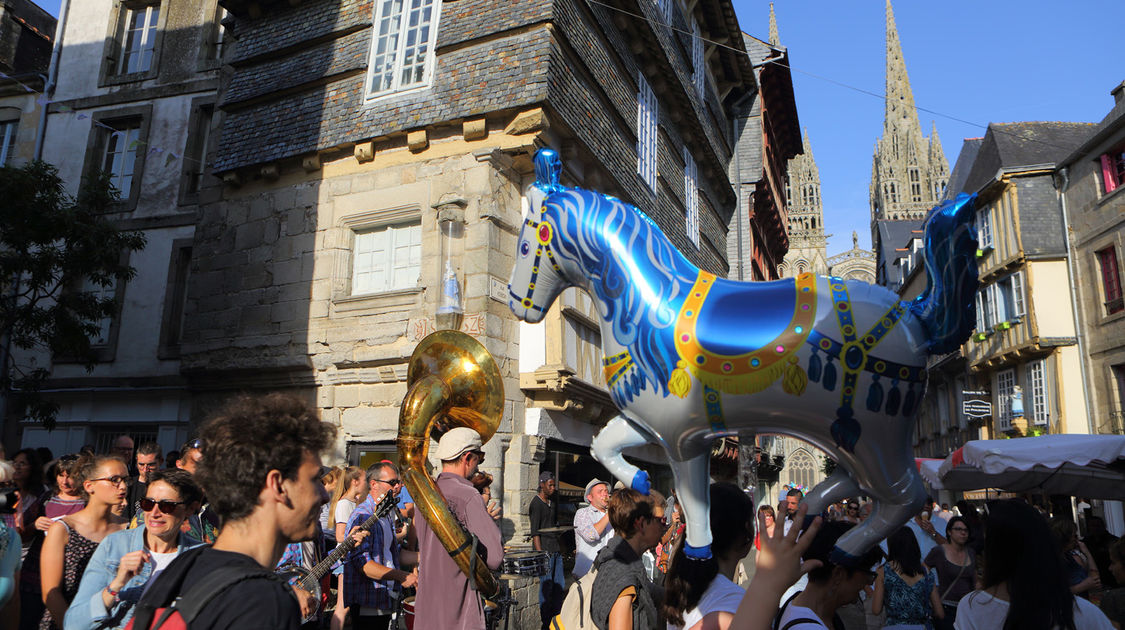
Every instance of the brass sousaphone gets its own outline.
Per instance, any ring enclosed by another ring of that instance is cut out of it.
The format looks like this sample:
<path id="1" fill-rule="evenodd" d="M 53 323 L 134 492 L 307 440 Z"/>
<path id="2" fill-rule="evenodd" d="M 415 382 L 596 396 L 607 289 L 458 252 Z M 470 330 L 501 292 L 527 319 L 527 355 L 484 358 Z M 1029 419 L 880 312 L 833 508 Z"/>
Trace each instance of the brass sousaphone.
<path id="1" fill-rule="evenodd" d="M 449 510 L 446 501 L 425 468 L 430 438 L 437 439 L 454 427 L 466 427 L 476 430 L 484 443 L 494 435 L 502 418 L 504 397 L 501 375 L 493 358 L 480 342 L 460 331 L 442 330 L 427 336 L 415 348 L 408 367 L 408 392 L 401 407 L 398 440 L 398 453 L 404 481 L 420 513 L 465 575 L 476 582 L 477 588 L 486 598 L 495 595 L 499 589 L 498 581 L 480 558 L 471 567 L 473 538 L 461 526 Z"/>

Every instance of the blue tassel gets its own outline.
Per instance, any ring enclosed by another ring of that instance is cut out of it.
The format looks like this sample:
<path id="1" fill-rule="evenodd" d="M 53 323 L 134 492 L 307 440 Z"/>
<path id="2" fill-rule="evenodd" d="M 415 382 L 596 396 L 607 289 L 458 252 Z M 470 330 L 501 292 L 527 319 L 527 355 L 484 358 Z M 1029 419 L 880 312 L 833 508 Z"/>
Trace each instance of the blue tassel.
<path id="1" fill-rule="evenodd" d="M 905 416 L 911 416 L 914 412 L 917 397 L 914 388 L 914 384 L 911 383 L 905 396 L 902 407 L 902 414 Z"/>
<path id="2" fill-rule="evenodd" d="M 837 377 L 836 368 L 830 355 L 826 360 L 826 366 L 825 364 L 822 384 L 827 391 L 833 391 L 835 387 Z"/>
<path id="3" fill-rule="evenodd" d="M 902 400 L 902 396 L 898 386 L 898 379 L 892 379 L 892 388 L 887 396 L 886 409 L 886 414 L 894 416 L 897 413 Z"/>
<path id="4" fill-rule="evenodd" d="M 809 358 L 808 367 L 808 377 L 811 382 L 818 382 L 820 379 L 822 371 L 822 363 L 816 348 L 814 348 Z"/>
<path id="5" fill-rule="evenodd" d="M 875 374 L 873 378 L 873 381 L 869 388 L 866 405 L 868 411 L 877 412 L 882 407 L 883 399 L 883 389 L 881 385 L 878 381 L 879 375 Z"/>
<path id="6" fill-rule="evenodd" d="M 837 418 L 830 427 L 831 434 L 837 445 L 846 451 L 853 452 L 861 433 L 861 425 L 854 419 L 851 407 L 840 407 L 837 411 Z"/>

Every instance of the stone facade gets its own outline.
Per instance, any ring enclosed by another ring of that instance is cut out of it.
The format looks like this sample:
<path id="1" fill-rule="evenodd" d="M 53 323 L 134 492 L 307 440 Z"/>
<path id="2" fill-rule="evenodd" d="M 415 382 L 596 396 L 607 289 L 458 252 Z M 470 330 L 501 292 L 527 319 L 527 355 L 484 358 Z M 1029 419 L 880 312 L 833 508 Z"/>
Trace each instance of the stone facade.
<path id="1" fill-rule="evenodd" d="M 0 165 L 18 166 L 36 157 L 36 150 L 42 150 L 39 133 L 40 124 L 45 108 L 36 101 L 46 88 L 50 55 L 57 21 L 41 8 L 29 0 L 8 0 L 0 4 Z"/>
<path id="2" fill-rule="evenodd" d="M 927 212 L 940 201 L 949 178 L 949 166 L 935 128 L 929 138 L 923 137 L 890 1 L 886 1 L 886 80 L 885 113 L 883 134 L 877 142 L 873 158 L 870 192 L 872 243 L 876 255 L 877 282 L 896 287 L 902 281 L 889 276 L 887 267 L 895 257 L 890 252 L 899 245 L 897 235 L 888 238 L 887 230 L 878 228 L 882 223 L 899 223 L 917 227 Z"/>
<path id="3" fill-rule="evenodd" d="M 1125 310 L 1121 298 L 1122 279 L 1125 275 L 1125 180 L 1121 174 L 1125 159 L 1125 82 L 1113 88 L 1114 106 L 1086 142 L 1061 163 L 1059 173 L 1064 209 L 1070 226 L 1071 270 L 1074 275 L 1079 311 L 1080 338 L 1085 370 L 1085 385 L 1093 432 L 1125 434 Z"/>
<path id="4" fill-rule="evenodd" d="M 178 449 L 188 435 L 192 396 L 180 370 L 179 353 L 187 275 L 199 203 L 205 145 L 218 79 L 219 10 L 214 0 L 195 3 L 160 1 L 127 4 L 113 0 L 70 2 L 52 76 L 55 80 L 43 97 L 48 103 L 43 159 L 55 165 L 72 193 L 83 177 L 101 168 L 114 173 L 114 183 L 123 191 L 122 202 L 110 218 L 123 229 L 142 230 L 148 245 L 129 257 L 138 275 L 111 290 L 119 305 L 118 315 L 103 323 L 105 335 L 97 342 L 98 361 L 90 372 L 81 364 L 50 356 L 27 357 L 51 368 L 50 397 L 61 406 L 55 431 L 26 424 L 20 439 L 23 446 L 47 446 L 57 453 L 75 452 L 86 443 L 104 449 L 115 436 L 126 431 L 139 441 L 156 440 L 167 450 Z M 153 25 L 135 36 L 148 45 L 128 48 L 124 26 L 136 12 L 146 12 L 144 23 Z"/>

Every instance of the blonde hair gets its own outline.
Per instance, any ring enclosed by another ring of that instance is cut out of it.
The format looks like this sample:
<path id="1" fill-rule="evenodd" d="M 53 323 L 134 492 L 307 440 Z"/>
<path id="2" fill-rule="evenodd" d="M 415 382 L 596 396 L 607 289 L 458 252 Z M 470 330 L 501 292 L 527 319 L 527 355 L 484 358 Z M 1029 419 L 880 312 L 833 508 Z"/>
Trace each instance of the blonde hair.
<path id="1" fill-rule="evenodd" d="M 332 484 L 338 482 L 343 472 L 342 468 L 338 466 L 333 466 L 320 478 L 323 485 L 327 486 Z"/>
<path id="2" fill-rule="evenodd" d="M 328 519 L 329 528 L 334 531 L 336 526 L 335 515 L 337 504 L 349 490 L 354 482 L 358 479 L 363 479 L 365 476 L 363 469 L 355 466 L 349 466 L 342 470 L 341 476 L 333 493 L 331 498 Z"/>

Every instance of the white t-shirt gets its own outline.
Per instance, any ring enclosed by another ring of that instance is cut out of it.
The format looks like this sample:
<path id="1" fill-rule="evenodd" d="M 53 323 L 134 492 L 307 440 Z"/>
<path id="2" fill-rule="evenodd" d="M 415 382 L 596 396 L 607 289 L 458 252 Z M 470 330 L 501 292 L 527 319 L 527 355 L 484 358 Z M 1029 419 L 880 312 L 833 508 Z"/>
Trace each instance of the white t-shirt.
<path id="1" fill-rule="evenodd" d="M 337 502 L 335 509 L 335 523 L 340 524 L 347 524 L 352 514 L 356 508 L 356 504 L 349 499 L 343 498 Z"/>
<path id="2" fill-rule="evenodd" d="M 785 609 L 777 625 L 778 628 L 786 628 L 787 624 L 794 620 L 803 619 L 810 620 L 806 622 L 794 624 L 791 630 L 812 630 L 818 628 L 829 630 L 828 628 L 812 610 L 807 608 L 795 605 L 790 603 Z"/>
<path id="3" fill-rule="evenodd" d="M 983 591 L 973 591 L 960 600 L 954 626 L 955 630 L 991 630 L 1003 627 L 1010 606 L 1009 602 L 997 598 Z M 1108 619 L 1094 604 L 1080 597 L 1075 597 L 1075 607 L 1074 622 L 1077 630 L 1112 630 L 1113 626 Z"/>
<path id="4" fill-rule="evenodd" d="M 735 613 L 745 594 L 745 589 L 735 584 L 725 576 L 720 574 L 716 576 L 703 594 L 697 607 L 684 614 L 684 624 L 682 628 L 689 629 L 702 620 L 705 616 L 714 612 L 722 612 Z M 674 630 L 678 627 L 668 624 L 669 630 Z"/>

